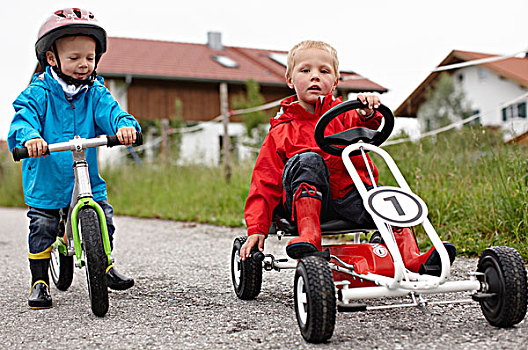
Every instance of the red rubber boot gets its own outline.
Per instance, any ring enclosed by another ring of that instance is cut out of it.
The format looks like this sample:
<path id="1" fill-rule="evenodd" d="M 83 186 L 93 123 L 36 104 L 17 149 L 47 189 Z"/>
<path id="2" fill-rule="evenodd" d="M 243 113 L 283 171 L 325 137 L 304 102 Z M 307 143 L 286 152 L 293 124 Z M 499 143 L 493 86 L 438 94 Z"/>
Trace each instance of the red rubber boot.
<path id="1" fill-rule="evenodd" d="M 422 257 L 419 249 L 414 235 L 409 228 L 399 228 L 393 227 L 394 236 L 401 255 L 403 262 L 407 269 L 413 272 L 418 272 L 419 268 L 423 262 L 424 264 L 427 259 L 422 259 Z"/>
<path id="2" fill-rule="evenodd" d="M 441 262 L 439 254 L 433 246 L 426 253 L 421 254 L 413 233 L 409 228 L 394 228 L 393 230 L 396 242 L 400 251 L 404 264 L 409 271 L 424 274 L 440 276 L 441 270 Z M 443 242 L 449 256 L 451 265 L 454 261 L 456 256 L 456 249 L 451 243 Z"/>
<path id="3" fill-rule="evenodd" d="M 320 217 L 321 207 L 321 200 L 313 197 L 300 197 L 295 202 L 295 208 L 297 216 L 297 225 L 299 236 L 292 239 L 288 244 L 286 248 L 287 255 L 294 259 L 298 259 L 308 254 L 322 250 L 321 239 Z"/>

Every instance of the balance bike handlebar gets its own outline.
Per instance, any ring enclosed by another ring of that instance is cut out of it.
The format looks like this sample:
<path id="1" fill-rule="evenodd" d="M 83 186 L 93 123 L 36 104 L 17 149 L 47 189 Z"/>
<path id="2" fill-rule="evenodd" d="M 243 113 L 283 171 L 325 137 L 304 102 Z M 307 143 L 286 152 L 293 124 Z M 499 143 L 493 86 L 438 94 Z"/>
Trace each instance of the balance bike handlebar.
<path id="1" fill-rule="evenodd" d="M 52 144 L 48 144 L 48 148 L 45 155 L 55 152 L 69 150 L 73 151 L 77 149 L 77 147 L 88 148 L 97 147 L 105 145 L 108 147 L 112 147 L 118 145 L 122 145 L 119 141 L 116 135 L 102 135 L 101 137 L 86 139 L 75 139 L 65 142 Z M 19 161 L 22 159 L 29 158 L 28 150 L 25 146 L 21 148 L 13 148 L 12 153 L 14 161 Z M 136 134 L 136 142 L 132 145 L 138 146 L 143 144 L 143 140 L 142 133 L 138 132 Z"/>

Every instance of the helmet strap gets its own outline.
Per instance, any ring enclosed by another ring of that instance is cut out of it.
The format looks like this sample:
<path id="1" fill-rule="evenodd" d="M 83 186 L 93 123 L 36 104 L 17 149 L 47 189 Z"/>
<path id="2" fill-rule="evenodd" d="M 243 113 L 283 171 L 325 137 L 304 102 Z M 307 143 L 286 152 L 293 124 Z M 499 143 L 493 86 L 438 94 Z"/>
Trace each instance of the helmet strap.
<path id="1" fill-rule="evenodd" d="M 73 85 L 77 86 L 84 85 L 92 86 L 97 76 L 96 72 L 95 67 L 92 73 L 88 79 L 77 79 L 69 76 L 63 73 L 61 69 L 61 64 L 59 56 L 57 51 L 55 41 L 51 48 L 54 54 L 57 65 L 52 67 L 57 75 L 65 82 L 69 85 Z"/>

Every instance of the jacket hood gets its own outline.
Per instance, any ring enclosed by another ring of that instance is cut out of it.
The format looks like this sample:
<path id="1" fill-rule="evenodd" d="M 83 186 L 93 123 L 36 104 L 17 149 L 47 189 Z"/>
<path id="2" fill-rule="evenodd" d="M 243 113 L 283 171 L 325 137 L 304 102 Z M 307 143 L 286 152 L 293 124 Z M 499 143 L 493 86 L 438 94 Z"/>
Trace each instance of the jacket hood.
<path id="1" fill-rule="evenodd" d="M 294 119 L 306 120 L 310 120 L 315 118 L 319 119 L 327 111 L 334 106 L 342 102 L 341 96 L 336 98 L 331 94 L 323 96 L 320 96 L 316 103 L 314 114 L 305 110 L 299 102 L 297 96 L 295 95 L 288 97 L 281 101 L 281 108 L 275 117 L 270 120 L 271 128 L 283 123 L 288 122 Z"/>

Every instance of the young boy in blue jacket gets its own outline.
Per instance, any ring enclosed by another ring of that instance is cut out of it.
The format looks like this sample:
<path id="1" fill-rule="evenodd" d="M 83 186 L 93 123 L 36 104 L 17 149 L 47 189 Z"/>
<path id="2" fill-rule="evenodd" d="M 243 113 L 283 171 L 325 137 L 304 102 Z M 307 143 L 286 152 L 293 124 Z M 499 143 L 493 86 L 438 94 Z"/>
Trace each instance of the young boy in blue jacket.
<path id="1" fill-rule="evenodd" d="M 123 144 L 132 145 L 140 128 L 134 117 L 121 109 L 117 102 L 103 84 L 103 79 L 97 76 L 95 69 L 102 54 L 106 51 L 107 41 L 106 33 L 90 11 L 74 8 L 58 10 L 41 26 L 35 47 L 38 60 L 45 72 L 35 74 L 30 84 L 18 97 L 13 104 L 16 112 L 11 124 L 8 136 L 8 148 L 26 146 L 30 157 L 24 161 L 22 173 L 25 201 L 29 208 L 29 262 L 31 274 L 31 289 L 28 302 L 30 308 L 48 308 L 52 306 L 48 274 L 51 246 L 55 241 L 61 215 L 66 212 L 71 200 L 74 183 L 73 160 L 70 152 L 60 152 L 45 156 L 48 143 L 65 142 L 77 135 L 83 138 L 91 138 L 103 134 L 116 135 Z M 94 198 L 104 210 L 111 242 L 114 231 L 112 206 L 108 202 L 105 182 L 99 174 L 97 163 L 97 148 L 86 149 L 86 157 L 89 164 L 89 172 Z M 107 267 L 107 284 L 109 288 L 123 290 L 133 286 L 135 280 L 119 273 L 113 265 Z"/>

